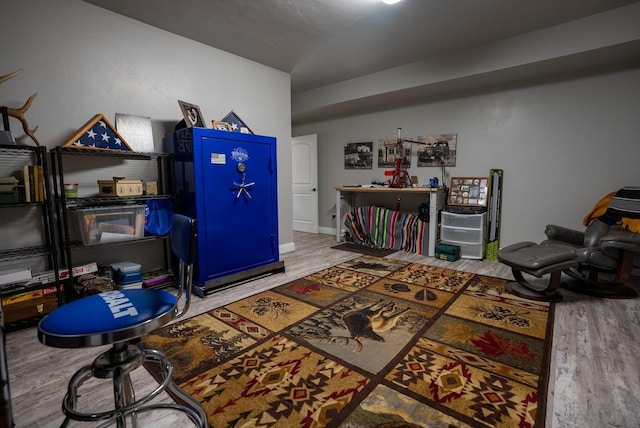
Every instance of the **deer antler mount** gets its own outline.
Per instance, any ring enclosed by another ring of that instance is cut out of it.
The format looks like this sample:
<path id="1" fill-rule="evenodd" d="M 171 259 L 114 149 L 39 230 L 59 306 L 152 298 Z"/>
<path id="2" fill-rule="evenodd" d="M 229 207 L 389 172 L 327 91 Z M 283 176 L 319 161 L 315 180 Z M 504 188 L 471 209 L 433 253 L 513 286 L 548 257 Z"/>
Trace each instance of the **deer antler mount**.
<path id="1" fill-rule="evenodd" d="M 5 110 L 7 115 L 18 119 L 21 123 L 25 134 L 31 138 L 37 146 L 41 146 L 35 135 L 38 128 L 37 126 L 31 130 L 25 116 L 26 111 L 29 109 L 33 101 L 36 97 L 38 93 L 34 93 L 25 103 L 22 107 L 16 108 L 7 107 L 3 106 L 2 109 Z M 0 84 L 22 73 L 23 69 L 18 69 L 18 70 L 0 77 Z"/>

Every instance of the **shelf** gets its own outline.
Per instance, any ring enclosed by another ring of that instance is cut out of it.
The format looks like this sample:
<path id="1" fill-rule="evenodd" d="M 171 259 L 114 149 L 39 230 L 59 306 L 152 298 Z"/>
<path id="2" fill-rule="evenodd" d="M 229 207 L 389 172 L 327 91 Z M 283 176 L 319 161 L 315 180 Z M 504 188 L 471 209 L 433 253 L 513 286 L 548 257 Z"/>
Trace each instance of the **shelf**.
<path id="1" fill-rule="evenodd" d="M 0 209 L 4 215 L 3 222 L 5 228 L 21 227 L 28 229 L 34 225 L 34 231 L 24 230 L 25 241 L 32 241 L 29 235 L 38 233 L 40 226 L 35 226 L 30 217 L 25 218 L 25 223 L 16 223 L 24 226 L 16 226 L 13 221 L 7 221 L 7 218 L 15 220 L 26 216 L 27 212 L 31 213 L 33 207 L 41 211 L 39 216 L 42 220 L 42 233 L 37 245 L 11 248 L 0 251 L 0 261 L 3 267 L 30 266 L 36 257 L 47 261 L 44 270 L 58 271 L 55 240 L 53 231 L 54 227 L 51 202 L 50 181 L 46 178 L 42 183 L 43 201 L 37 201 L 0 204 Z M 26 282 L 3 285 L 1 290 L 3 319 L 7 331 L 12 331 L 33 325 L 46 314 L 63 302 L 59 283 L 55 282 L 49 284 L 33 283 L 27 286 Z M 24 187 L 24 170 L 26 166 L 41 166 L 44 177 L 49 178 L 48 165 L 45 159 L 46 147 L 28 146 L 0 145 L 0 164 L 3 176 L 16 175 Z M 9 210 L 17 208 L 24 210 L 17 214 Z M 18 243 L 26 244 L 18 238 Z M 20 300 L 15 301 L 14 296 Z"/>
<path id="2" fill-rule="evenodd" d="M 50 254 L 51 250 L 45 245 L 40 245 L 36 246 L 17 248 L 5 250 L 0 250 L 0 262 L 43 256 Z"/>
<path id="3" fill-rule="evenodd" d="M 24 152 L 32 152 L 28 154 L 36 153 L 40 148 L 35 146 L 24 146 L 4 145 L 0 145 L 0 155 L 8 154 L 12 154 Z"/>
<path id="4" fill-rule="evenodd" d="M 176 281 L 172 279 L 166 282 L 152 286 L 146 287 L 143 288 L 147 289 L 160 289 L 173 288 L 177 288 L 178 285 Z"/>
<path id="5" fill-rule="evenodd" d="M 90 197 L 69 199 L 65 199 L 66 206 L 69 208 L 90 206 L 107 205 L 124 205 L 130 203 L 155 199 L 174 199 L 173 195 L 142 195 L 138 196 L 114 197 Z"/>
<path id="6" fill-rule="evenodd" d="M 172 262 L 169 252 L 169 243 L 168 236 L 141 236 L 140 226 L 145 227 L 138 220 L 143 213 L 142 205 L 151 200 L 174 200 L 171 184 L 166 180 L 167 161 L 173 154 L 157 152 L 139 152 L 90 148 L 56 147 L 51 150 L 52 171 L 55 197 L 62 265 L 71 267 L 74 258 L 79 257 L 78 253 L 89 250 L 98 250 L 96 253 L 99 259 L 99 251 L 109 247 L 132 245 L 143 243 L 155 242 L 162 247 L 165 268 L 169 268 Z M 94 192 L 90 189 L 79 198 L 67 198 L 64 191 L 65 175 L 65 163 L 67 167 L 82 163 L 84 173 L 93 158 L 98 164 L 109 163 L 117 163 L 117 165 L 109 165 L 109 172 L 115 175 L 135 164 L 135 168 L 144 167 L 147 174 L 156 175 L 157 179 L 149 176 L 148 180 L 157 180 L 159 195 L 122 196 L 98 197 L 99 185 Z M 98 212 L 103 207 L 108 211 L 127 210 L 127 206 L 136 206 L 135 224 L 136 238 L 113 242 L 100 243 L 99 239 L 84 239 L 92 245 L 86 245 L 78 239 L 83 231 L 73 227 L 76 220 L 73 214 L 79 214 L 81 219 L 91 211 Z M 75 287 L 65 287 L 64 291 L 67 302 L 78 297 Z M 73 282 L 73 272 L 68 277 Z M 107 252 L 117 252 L 112 250 Z"/>
<path id="7" fill-rule="evenodd" d="M 158 152 L 137 152 L 121 150 L 95 149 L 87 148 L 56 147 L 50 151 L 66 155 L 90 156 L 117 157 L 146 160 L 169 156 L 171 154 Z"/>
<path id="8" fill-rule="evenodd" d="M 168 236 L 146 236 L 142 238 L 136 239 L 132 239 L 115 242 L 106 243 L 100 244 L 89 245 L 85 245 L 80 241 L 71 241 L 67 243 L 69 250 L 74 252 L 79 251 L 95 248 L 100 248 L 113 246 L 117 246 L 125 244 L 135 244 L 145 242 L 168 239 L 170 237 Z"/>
<path id="9" fill-rule="evenodd" d="M 40 316 L 27 318 L 15 321 L 9 322 L 5 322 L 4 329 L 6 333 L 11 333 L 30 328 L 37 326 L 39 322 L 46 314 Z"/>
<path id="10" fill-rule="evenodd" d="M 16 203 L 0 204 L 0 209 L 4 208 L 25 207 L 30 207 L 28 206 L 36 207 L 41 206 L 45 204 L 45 201 L 40 201 L 38 202 L 22 202 Z"/>

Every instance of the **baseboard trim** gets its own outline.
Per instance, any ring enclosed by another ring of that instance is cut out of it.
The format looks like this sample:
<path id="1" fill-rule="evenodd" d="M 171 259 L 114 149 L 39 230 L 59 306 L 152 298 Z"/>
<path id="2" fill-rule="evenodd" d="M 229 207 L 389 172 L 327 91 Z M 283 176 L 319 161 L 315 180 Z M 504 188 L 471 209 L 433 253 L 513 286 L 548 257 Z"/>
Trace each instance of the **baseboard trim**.
<path id="1" fill-rule="evenodd" d="M 318 230 L 319 233 L 331 235 L 335 235 L 336 233 L 336 228 L 326 227 L 319 227 Z"/>
<path id="2" fill-rule="evenodd" d="M 281 254 L 295 251 L 295 243 L 293 242 L 288 242 L 290 243 L 286 243 L 279 245 L 279 253 Z"/>

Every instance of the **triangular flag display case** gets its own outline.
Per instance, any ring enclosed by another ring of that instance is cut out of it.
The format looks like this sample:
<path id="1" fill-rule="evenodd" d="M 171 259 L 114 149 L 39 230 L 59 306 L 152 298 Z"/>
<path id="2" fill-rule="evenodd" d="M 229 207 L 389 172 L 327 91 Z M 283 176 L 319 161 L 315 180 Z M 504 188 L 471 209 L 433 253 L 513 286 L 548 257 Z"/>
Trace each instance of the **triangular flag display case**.
<path id="1" fill-rule="evenodd" d="M 114 127 L 103 114 L 97 114 L 82 127 L 67 141 L 60 147 L 104 150 L 133 151 L 126 141 L 117 131 Z"/>

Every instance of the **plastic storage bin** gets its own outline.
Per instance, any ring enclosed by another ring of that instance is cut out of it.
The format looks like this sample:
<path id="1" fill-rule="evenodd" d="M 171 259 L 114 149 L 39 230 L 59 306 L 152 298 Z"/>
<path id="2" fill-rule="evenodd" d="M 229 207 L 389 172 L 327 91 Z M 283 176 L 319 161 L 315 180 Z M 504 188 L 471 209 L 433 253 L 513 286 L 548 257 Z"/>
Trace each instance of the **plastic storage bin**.
<path id="1" fill-rule="evenodd" d="M 441 240 L 457 244 L 461 243 L 472 244 L 483 244 L 483 229 L 474 229 L 454 228 L 445 226 L 441 226 Z"/>
<path id="2" fill-rule="evenodd" d="M 137 239 L 144 237 L 144 215 L 145 205 L 121 205 L 117 206 L 82 208 L 74 210 L 77 218 L 77 222 L 82 240 L 84 245 L 93 245 Z"/>
<path id="3" fill-rule="evenodd" d="M 461 214 L 453 213 L 442 211 L 441 216 L 441 224 L 444 226 L 460 228 L 466 228 L 481 229 L 483 228 L 485 213 L 477 214 Z"/>

